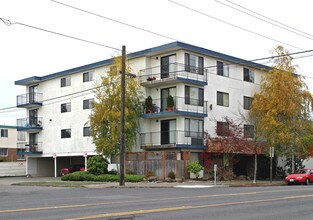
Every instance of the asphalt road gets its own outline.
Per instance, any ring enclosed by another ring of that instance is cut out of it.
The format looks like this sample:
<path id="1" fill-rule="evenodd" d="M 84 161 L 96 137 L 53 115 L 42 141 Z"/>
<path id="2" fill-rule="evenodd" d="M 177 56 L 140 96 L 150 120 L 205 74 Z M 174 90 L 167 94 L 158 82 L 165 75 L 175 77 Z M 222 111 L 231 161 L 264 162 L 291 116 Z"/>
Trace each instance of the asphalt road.
<path id="1" fill-rule="evenodd" d="M 13 219 L 121 219 L 146 220 L 154 219 L 189 220 L 210 219 L 229 220 L 243 220 L 247 219 L 262 220 L 294 219 L 309 220 L 313 220 L 313 185 L 308 186 L 286 186 L 264 187 L 237 187 L 191 189 L 169 188 L 104 188 L 100 189 L 88 188 L 69 188 L 10 186 L 0 186 L 0 220 Z"/>

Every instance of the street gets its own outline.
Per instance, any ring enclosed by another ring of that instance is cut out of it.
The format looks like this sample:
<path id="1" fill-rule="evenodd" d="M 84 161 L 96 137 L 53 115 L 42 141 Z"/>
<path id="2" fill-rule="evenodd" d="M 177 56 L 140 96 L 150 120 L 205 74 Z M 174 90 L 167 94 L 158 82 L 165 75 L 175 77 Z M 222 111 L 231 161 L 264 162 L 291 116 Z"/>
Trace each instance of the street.
<path id="1" fill-rule="evenodd" d="M 313 219 L 313 213 L 312 206 L 313 200 L 313 186 L 285 186 L 263 187 L 220 187 L 187 189 L 175 188 L 80 188 L 17 186 L 0 186 L 0 220 L 9 219 L 131 219 L 135 220 L 160 219 L 177 219 L 181 220 L 200 219 L 221 219 L 225 220 L 230 219 L 234 220 L 253 219 Z"/>

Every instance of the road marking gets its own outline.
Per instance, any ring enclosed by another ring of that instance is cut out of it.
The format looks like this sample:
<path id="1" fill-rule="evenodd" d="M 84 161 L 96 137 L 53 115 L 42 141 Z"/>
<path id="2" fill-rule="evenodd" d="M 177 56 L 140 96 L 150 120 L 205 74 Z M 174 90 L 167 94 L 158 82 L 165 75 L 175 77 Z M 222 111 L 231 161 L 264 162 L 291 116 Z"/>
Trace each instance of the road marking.
<path id="1" fill-rule="evenodd" d="M 199 196 L 185 197 L 160 198 L 151 199 L 133 200 L 120 201 L 110 202 L 95 203 L 83 204 L 69 205 L 55 206 L 37 207 L 29 208 L 25 208 L 6 210 L 0 210 L 0 213 L 24 212 L 27 211 L 40 211 L 56 209 L 78 208 L 83 207 L 87 207 L 105 205 L 119 204 L 134 203 L 146 202 L 161 201 L 179 200 L 192 199 L 197 199 L 213 197 L 223 197 L 234 196 L 251 195 L 267 193 L 287 192 L 298 191 L 309 191 L 307 190 L 313 191 L 313 189 L 312 188 L 306 189 L 289 189 L 289 187 L 288 186 L 288 190 L 276 190 L 266 191 L 246 192 L 242 193 L 222 194 L 212 194 Z"/>
<path id="2" fill-rule="evenodd" d="M 95 219 L 99 218 L 116 217 L 130 215 L 146 214 L 151 213 L 167 212 L 172 211 L 177 211 L 191 209 L 198 209 L 210 207 L 226 206 L 231 205 L 236 205 L 254 203 L 268 202 L 273 201 L 290 200 L 313 197 L 313 194 L 311 195 L 294 196 L 275 198 L 267 199 L 255 200 L 251 200 L 234 202 L 222 203 L 212 204 L 193 206 L 182 206 L 166 208 L 151 209 L 143 210 L 138 210 L 122 212 L 110 213 L 101 214 L 88 216 L 79 217 L 67 219 L 64 220 L 78 220 Z"/>

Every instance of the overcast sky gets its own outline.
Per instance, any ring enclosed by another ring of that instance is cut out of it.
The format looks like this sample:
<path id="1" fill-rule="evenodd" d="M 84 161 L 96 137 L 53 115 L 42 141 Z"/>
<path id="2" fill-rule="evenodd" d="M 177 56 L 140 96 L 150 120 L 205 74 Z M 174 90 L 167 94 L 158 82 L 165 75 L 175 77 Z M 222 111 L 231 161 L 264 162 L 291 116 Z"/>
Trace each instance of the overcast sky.
<path id="1" fill-rule="evenodd" d="M 59 0 L 59 1 L 94 13 L 157 33 L 158 35 L 146 32 L 64 6 L 49 0 L 0 0 L 0 18 L 9 19 L 12 23 L 9 27 L 0 21 L 0 109 L 16 106 L 16 95 L 26 93 L 25 87 L 14 85 L 14 81 L 33 76 L 41 76 L 110 58 L 117 54 L 115 50 L 67 38 L 24 26 L 28 25 L 91 41 L 116 48 L 126 45 L 127 51 L 133 52 L 172 42 L 177 40 L 248 60 L 271 56 L 270 51 L 278 44 L 282 44 L 291 52 L 313 49 L 313 15 L 312 11 L 313 2 L 309 0 L 296 1 L 292 0 L 221 0 L 217 1 L 213 0 L 160 0 L 156 1 L 148 0 L 116 0 L 112 1 L 94 0 Z M 311 92 L 313 92 L 312 52 L 295 56 L 294 64 L 298 64 L 298 73 L 307 76 L 306 81 Z M 232 2 L 301 31 L 296 34 L 264 22 L 224 5 L 224 3 L 244 11 Z M 13 109 L 0 110 L 0 124 L 16 125 L 16 118 L 24 117 L 25 110 L 17 111 Z M 190 8 L 190 9 L 177 5 L 173 1 Z M 266 59 L 262 64 L 271 65 Z M 15 24 L 12 22 L 18 22 L 26 25 Z"/>

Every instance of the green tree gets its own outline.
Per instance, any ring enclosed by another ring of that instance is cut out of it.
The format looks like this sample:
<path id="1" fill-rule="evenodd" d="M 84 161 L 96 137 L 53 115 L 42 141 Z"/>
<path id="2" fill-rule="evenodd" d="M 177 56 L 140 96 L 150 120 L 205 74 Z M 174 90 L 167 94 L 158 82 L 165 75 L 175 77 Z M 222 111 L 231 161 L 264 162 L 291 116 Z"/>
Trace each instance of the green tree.
<path id="1" fill-rule="evenodd" d="M 306 156 L 308 143 L 304 143 L 302 140 L 309 135 L 312 130 L 312 122 L 310 121 L 309 114 L 312 107 L 312 96 L 308 90 L 301 76 L 296 74 L 296 70 L 292 63 L 292 58 L 282 46 L 277 46 L 274 50 L 278 56 L 274 60 L 274 65 L 271 71 L 266 75 L 261 84 L 261 88 L 260 92 L 254 95 L 251 110 L 252 116 L 258 120 L 258 129 L 261 130 L 264 137 L 267 141 L 269 146 L 275 146 L 275 153 L 289 157 L 294 157 L 295 153 L 299 156 Z M 292 169 L 293 171 L 294 164 L 292 164 Z"/>
<path id="2" fill-rule="evenodd" d="M 116 57 L 110 70 L 106 75 L 101 78 L 102 80 L 100 84 L 95 91 L 96 102 L 94 102 L 92 111 L 90 117 L 90 129 L 93 142 L 96 146 L 96 152 L 106 156 L 117 156 L 119 153 L 120 133 L 121 99 L 121 76 L 120 72 L 121 68 L 121 57 Z M 135 144 L 140 112 L 140 85 L 138 79 L 131 77 L 127 77 L 126 80 L 125 109 L 125 143 L 126 151 L 129 151 L 134 144 Z M 129 65 L 126 65 L 126 73 L 130 73 L 131 69 Z"/>

